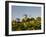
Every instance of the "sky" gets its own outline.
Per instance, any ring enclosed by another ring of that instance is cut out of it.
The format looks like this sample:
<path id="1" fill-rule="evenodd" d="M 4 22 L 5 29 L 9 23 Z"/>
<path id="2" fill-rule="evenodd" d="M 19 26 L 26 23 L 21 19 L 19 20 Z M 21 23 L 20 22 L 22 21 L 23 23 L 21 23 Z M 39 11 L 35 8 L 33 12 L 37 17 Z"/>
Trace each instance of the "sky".
<path id="1" fill-rule="evenodd" d="M 18 6 L 12 5 L 12 10 L 11 8 L 12 14 L 12 19 L 16 18 L 20 18 L 24 16 L 26 14 L 31 17 L 41 16 L 41 7 L 37 7 L 31 6 Z"/>

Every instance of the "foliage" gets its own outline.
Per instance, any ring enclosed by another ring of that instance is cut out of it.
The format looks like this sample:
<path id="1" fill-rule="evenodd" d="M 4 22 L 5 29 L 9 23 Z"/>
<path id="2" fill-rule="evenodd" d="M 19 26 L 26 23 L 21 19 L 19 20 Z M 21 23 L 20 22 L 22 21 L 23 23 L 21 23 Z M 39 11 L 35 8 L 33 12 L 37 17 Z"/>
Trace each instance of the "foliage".
<path id="1" fill-rule="evenodd" d="M 32 17 L 33 18 L 27 18 L 27 17 L 26 15 L 27 20 L 26 20 L 23 18 L 21 22 L 19 21 L 20 22 L 16 22 L 16 20 L 12 20 L 12 31 L 16 31 L 27 30 L 37 30 L 41 29 L 41 17 L 37 17 L 36 19 Z M 19 18 L 18 20 L 20 20 Z"/>

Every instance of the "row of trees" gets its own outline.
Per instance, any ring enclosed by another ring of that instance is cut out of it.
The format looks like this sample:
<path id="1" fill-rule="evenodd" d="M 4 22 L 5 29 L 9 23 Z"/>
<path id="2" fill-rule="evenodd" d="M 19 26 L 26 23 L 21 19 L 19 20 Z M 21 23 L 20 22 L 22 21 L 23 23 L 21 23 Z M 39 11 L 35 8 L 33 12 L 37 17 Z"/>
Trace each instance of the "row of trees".
<path id="1" fill-rule="evenodd" d="M 41 17 L 37 17 L 36 19 L 32 17 L 30 18 L 28 18 L 25 14 L 25 17 L 23 18 L 21 22 L 20 23 L 20 19 L 18 17 L 18 21 L 14 20 L 12 20 L 12 31 L 16 31 L 25 30 L 37 30 L 41 29 Z"/>

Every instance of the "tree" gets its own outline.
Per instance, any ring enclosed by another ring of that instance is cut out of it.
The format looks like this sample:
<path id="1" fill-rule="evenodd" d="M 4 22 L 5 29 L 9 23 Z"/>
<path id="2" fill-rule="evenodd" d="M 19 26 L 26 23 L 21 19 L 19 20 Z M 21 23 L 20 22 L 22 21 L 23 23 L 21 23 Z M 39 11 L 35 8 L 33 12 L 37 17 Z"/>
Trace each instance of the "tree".
<path id="1" fill-rule="evenodd" d="M 23 15 L 26 17 L 24 18 L 27 18 L 27 14 Z"/>
<path id="2" fill-rule="evenodd" d="M 36 20 L 35 27 L 34 25 L 35 30 L 41 29 L 41 17 L 37 17 Z"/>
<path id="3" fill-rule="evenodd" d="M 27 15 L 28 14 L 23 15 L 25 16 L 23 19 L 26 23 L 27 17 L 28 19 Z"/>
<path id="4" fill-rule="evenodd" d="M 41 21 L 41 17 L 37 17 L 36 20 Z"/>
<path id="5" fill-rule="evenodd" d="M 32 21 L 35 20 L 32 16 L 30 20 Z"/>
<path id="6" fill-rule="evenodd" d="M 29 22 L 32 20 L 29 18 L 28 17 L 26 21 Z"/>
<path id="7" fill-rule="evenodd" d="M 16 20 L 19 24 L 20 20 L 19 18 L 15 18 L 18 20 Z"/>
<path id="8" fill-rule="evenodd" d="M 17 20 L 12 20 L 12 31 L 15 31 L 16 21 Z"/>

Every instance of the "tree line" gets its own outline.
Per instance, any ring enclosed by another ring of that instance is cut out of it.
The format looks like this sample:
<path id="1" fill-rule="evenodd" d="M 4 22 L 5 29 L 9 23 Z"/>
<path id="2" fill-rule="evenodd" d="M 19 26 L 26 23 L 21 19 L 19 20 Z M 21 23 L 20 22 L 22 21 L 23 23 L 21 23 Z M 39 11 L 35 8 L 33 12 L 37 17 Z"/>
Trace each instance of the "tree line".
<path id="1" fill-rule="evenodd" d="M 28 30 L 37 30 L 41 29 L 41 17 L 32 18 L 34 17 L 28 18 L 27 15 L 25 15 L 25 16 L 20 23 L 20 19 L 18 17 L 16 22 L 16 20 L 12 20 L 12 31 L 17 31 Z"/>

